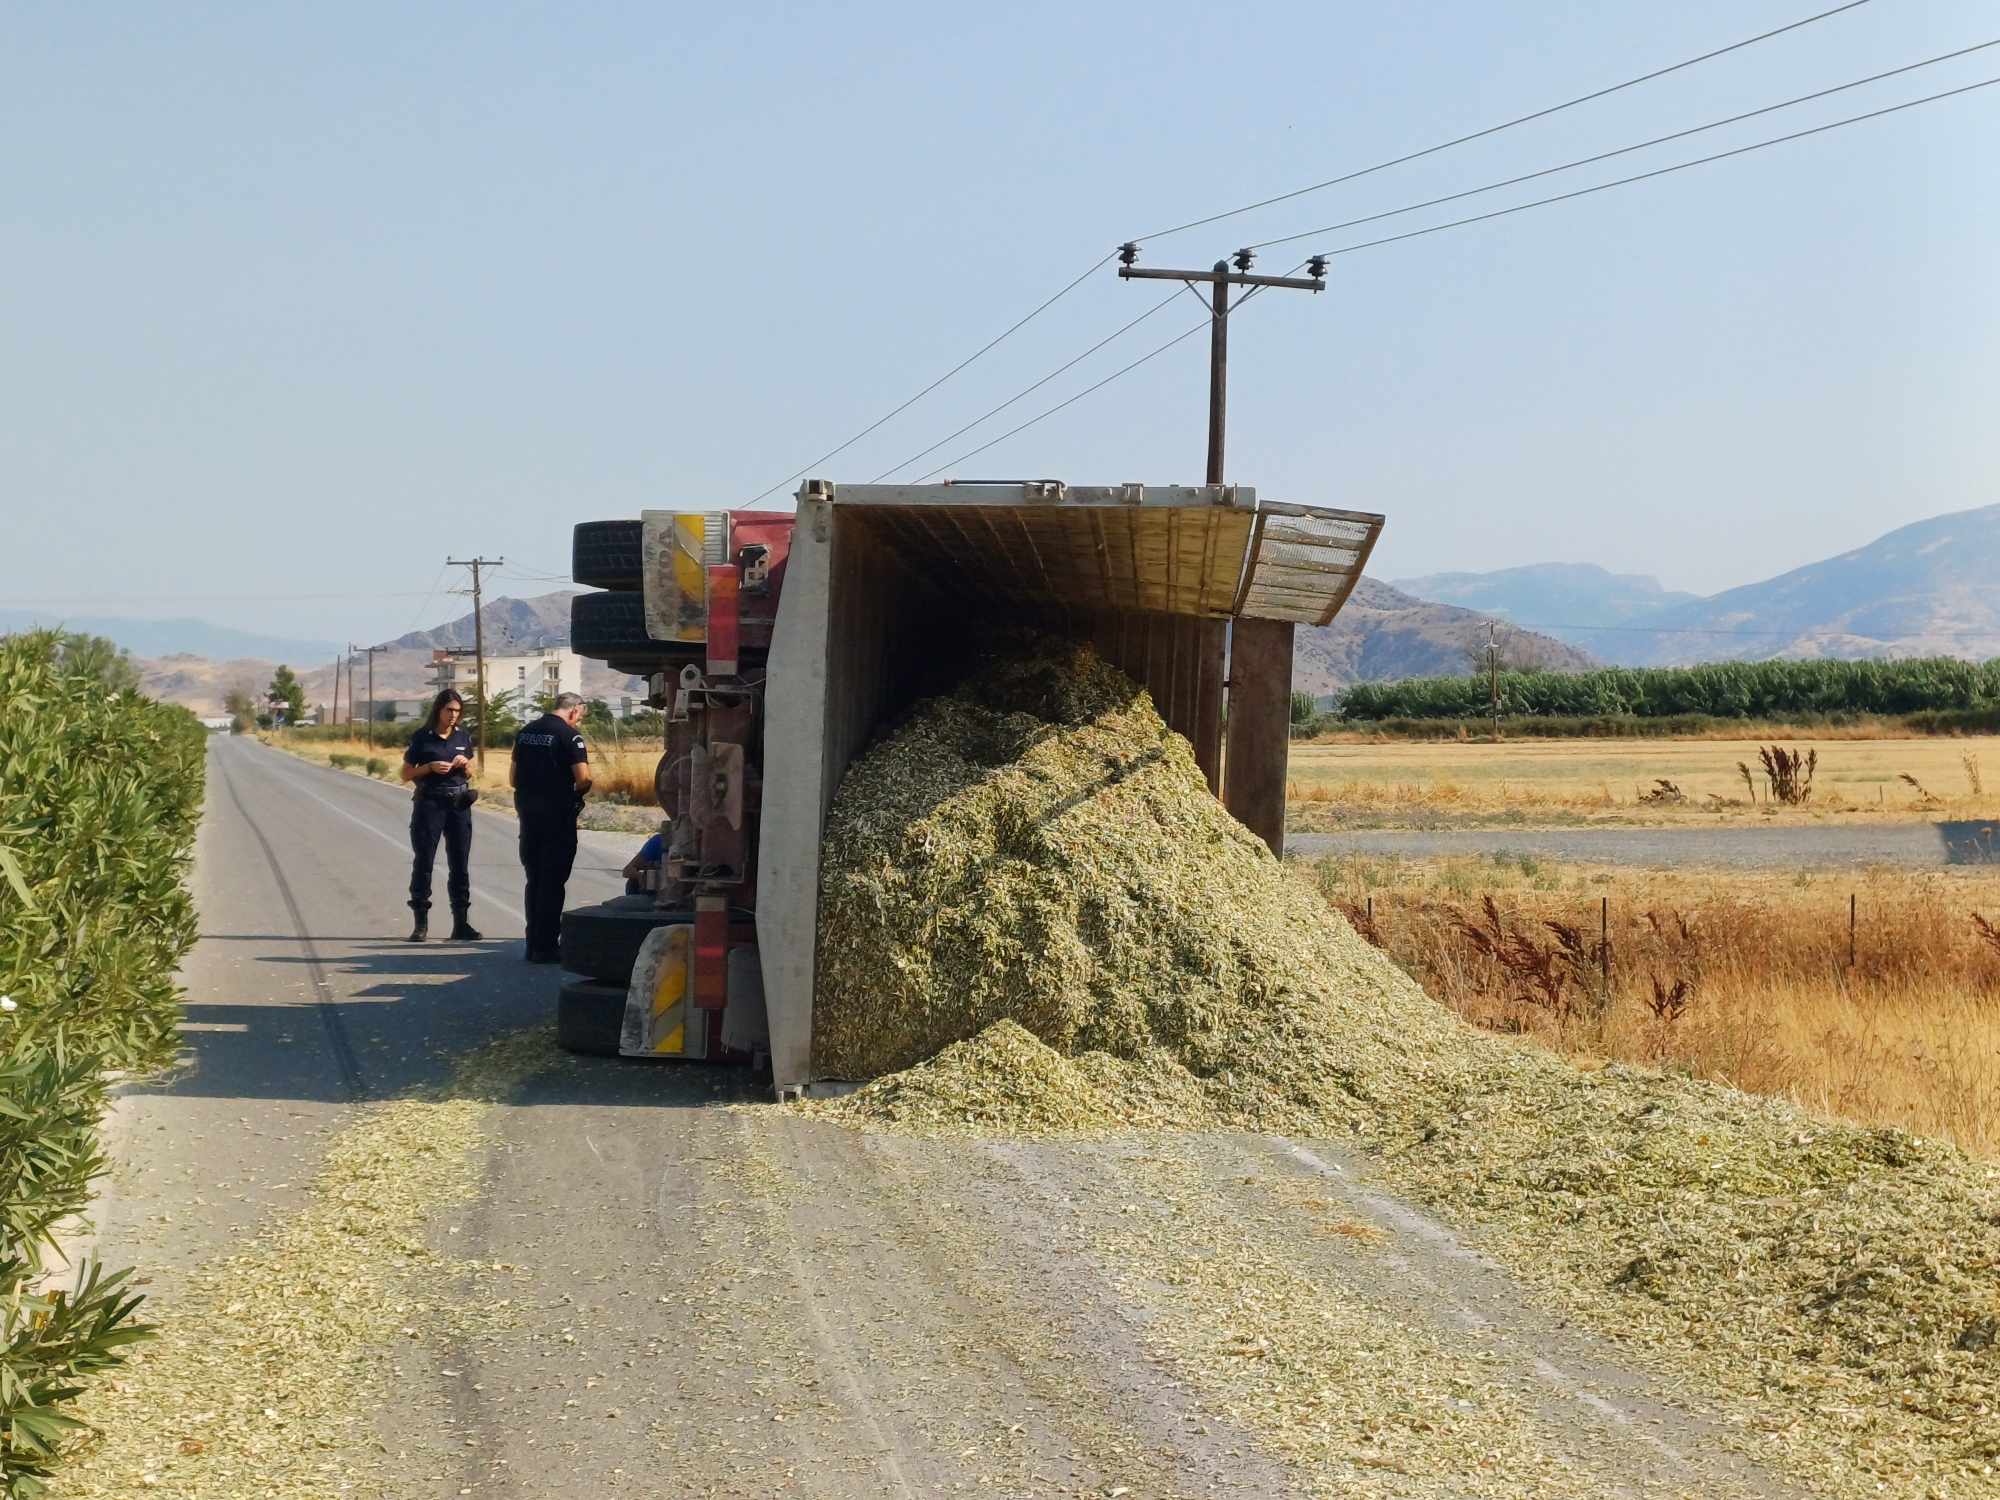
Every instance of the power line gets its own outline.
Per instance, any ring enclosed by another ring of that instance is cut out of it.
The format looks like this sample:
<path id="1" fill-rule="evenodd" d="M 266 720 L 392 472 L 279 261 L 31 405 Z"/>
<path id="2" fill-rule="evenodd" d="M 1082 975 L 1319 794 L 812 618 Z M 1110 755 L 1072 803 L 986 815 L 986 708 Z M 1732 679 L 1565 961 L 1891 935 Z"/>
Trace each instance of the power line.
<path id="1" fill-rule="evenodd" d="M 1463 226 L 1505 216 L 1530 209 L 1562 202 L 1652 178 L 1667 175 L 1696 166 L 1704 165 L 1742 155 L 1772 146 L 1820 134 L 1849 125 L 1883 117 L 1925 104 L 1932 103 L 2000 83 L 2000 77 L 1996 77 L 1872 111 L 1751 144 L 1730 150 L 1683 162 L 1561 194 L 1498 210 L 1408 232 L 1342 247 L 1325 252 L 1329 255 L 1338 255 L 1419 237 L 1444 230 Z M 971 457 L 1056 413 L 1137 367 L 1198 330 L 1191 329 L 1168 344 L 1164 345 L 1092 386 L 1016 428 L 965 454 L 953 461 L 920 477 L 918 483 Z M 1989 42 L 1922 63 L 1914 64 L 1876 76 L 1884 77 L 1916 67 L 1927 66 L 1931 62 L 1939 61 L 1995 45 L 1995 42 Z M 1308 237 L 1305 235 L 1294 235 L 1282 240 L 1269 241 L 1250 248 L 1261 248 L 1273 244 L 1287 243 L 1291 240 Z M 1253 287 L 1237 300 L 1236 306 L 1240 306 L 1262 289 Z M 1873 79 L 1863 79 L 1861 83 L 1876 81 Z M 1317 230 L 1307 234 L 1315 234 L 1327 231 Z M 1844 88 L 1858 86 L 1851 84 L 1840 86 Z M 1778 105 L 1769 107 L 1773 109 L 1786 106 Z M 1768 109 L 1751 113 L 1766 113 Z M 1387 217 L 1391 215 L 1379 215 L 1374 217 Z M 1663 136 L 1662 140 L 1674 138 Z M 1415 205 L 1412 207 L 1421 207 L 1429 205 Z M 1580 165 L 1584 163 L 1573 163 L 1569 165 Z M 1404 212 L 1410 210 L 1398 210 L 1394 212 Z M 1562 167 L 1548 170 L 1562 170 Z M 1495 184 L 1494 186 L 1503 186 L 1507 184 Z M 1824 91 L 1830 93 L 1840 90 Z M 1690 131 L 1682 134 L 1696 133 Z M 1714 128 L 1710 126 L 1698 128 Z M 1606 153 L 1612 155 L 1622 153 Z M 1037 385 L 1045 382 L 1048 377 Z M 1731 122 L 1724 121 L 1717 124 Z M 1453 196 L 1467 196 L 1462 194 Z M 1547 175 L 1539 173 L 1534 175 Z"/>
<path id="2" fill-rule="evenodd" d="M 1318 235 L 1377 221 L 1506 187 L 1641 150 L 1847 91 L 1922 68 L 1936 65 L 2000 45 L 2000 39 L 1987 41 L 1780 102 L 1631 145 L 1434 199 L 1312 230 L 1256 243 L 1250 248 L 1259 249 L 1295 242 Z M 1965 89 L 1954 90 L 1831 123 L 1711 156 L 1580 190 L 1576 192 L 1517 206 L 1491 214 L 1478 216 L 1388 239 L 1370 242 L 1366 245 L 1345 247 L 1350 250 L 1433 232 L 1439 229 L 1455 227 L 1531 207 L 1538 207 L 1614 187 L 1698 165 L 1706 164 L 1757 149 L 1874 118 L 1919 104 L 1930 102 L 1986 85 L 1974 84 Z M 1011 406 L 1161 310 L 1167 304 L 1162 301 L 1080 354 L 980 416 L 925 449 L 878 475 L 877 482 L 921 459 Z M 1240 306 L 1262 288 L 1250 288 L 1234 305 Z M 976 449 L 962 457 L 969 458 L 984 449 Z M 1063 408 L 1059 406 L 1042 415 L 1050 415 Z M 1343 250 L 1330 253 L 1347 253 Z"/>
<path id="3" fill-rule="evenodd" d="M 1122 336 L 1162 310 L 1188 288 L 1183 286 L 1076 356 L 1003 402 L 926 448 L 877 475 L 872 482 L 879 483 L 900 469 L 906 468 L 987 421 Z"/>
<path id="4" fill-rule="evenodd" d="M 441 565 L 422 603 L 412 617 L 410 623 L 402 634 L 406 635 L 413 632 L 428 609 L 449 568 L 449 563 Z"/>
<path id="5" fill-rule="evenodd" d="M 914 483 L 920 483 L 972 457 L 1053 415 L 1070 405 L 1135 369 L 1197 332 L 1208 327 L 1208 322 L 1204 321 L 1096 383 L 1005 433 L 943 465 L 919 477 Z M 1184 282 L 1176 292 L 1116 333 L 1094 346 L 1086 354 L 1094 352 L 1145 318 L 1159 311 L 1184 293 L 1192 297 L 1206 309 L 1206 304 L 1202 304 L 1200 296 Z M 951 436 L 961 435 L 1000 410 L 1020 399 L 1079 361 L 1083 356 L 1076 358 L 1017 394 L 976 421 L 967 425 Z M 1232 313 L 1253 297 L 1266 288 L 1261 285 L 1249 289 L 1229 307 Z M 1302 262 L 1287 275 L 1294 274 L 1305 266 L 1306 262 Z M 932 447 L 942 446 L 942 442 L 951 441 L 948 437 Z M 896 467 L 900 468 L 915 460 L 913 459 Z M 926 455 L 915 455 L 919 458 Z"/>
<path id="6" fill-rule="evenodd" d="M 1205 320 L 1196 324 L 1127 365 L 997 437 L 922 475 L 912 482 L 920 484 L 1037 424 L 1127 374 L 1195 334 L 1209 330 L 1209 322 Z"/>
<path id="7" fill-rule="evenodd" d="M 1843 4 L 1577 97 L 1356 171 L 1253 203 L 1154 232 L 1138 239 L 1155 239 L 1233 217 L 1441 152 L 1636 86 L 1762 42 L 1867 4 L 1871 0 L 1846 0 Z M 862 440 L 963 371 L 1073 291 L 1113 257 L 1107 254 L 980 348 L 913 395 L 813 461 L 745 501 L 751 506 L 803 477 Z M 903 468 L 934 451 L 927 450 L 894 467 Z"/>
<path id="8" fill-rule="evenodd" d="M 1754 152 L 1772 146 L 1809 137 L 1999 84 L 2000 77 L 1993 78 L 1725 151 L 1557 195 L 1419 229 L 1327 250 L 1324 254 L 1335 256 L 1390 244 L 1562 202 Z"/>
<path id="9" fill-rule="evenodd" d="M 1451 149 L 1560 112 L 1605 97 L 1802 28 L 1866 4 L 1870 0 L 1851 0 L 1839 5 L 1776 28 L 1560 103 L 1409 153 L 1314 184 L 1135 238 L 1135 242 L 1156 239 L 1221 221 L 1296 198 Z"/>
<path id="10" fill-rule="evenodd" d="M 1253 250 L 1286 244 L 1440 205 L 1632 153 L 1799 105 L 1968 55 L 2000 45 L 1998 38 L 1756 109 L 1619 148 L 1440 197 L 1290 235 L 1251 244 Z"/>
<path id="11" fill-rule="evenodd" d="M 1106 254 L 1063 287 L 978 350 L 958 363 L 924 388 L 837 446 L 794 473 L 763 490 L 746 502 L 745 507 L 750 506 L 803 477 L 876 430 L 964 370 L 1064 297 L 1112 259 L 1112 254 Z"/>

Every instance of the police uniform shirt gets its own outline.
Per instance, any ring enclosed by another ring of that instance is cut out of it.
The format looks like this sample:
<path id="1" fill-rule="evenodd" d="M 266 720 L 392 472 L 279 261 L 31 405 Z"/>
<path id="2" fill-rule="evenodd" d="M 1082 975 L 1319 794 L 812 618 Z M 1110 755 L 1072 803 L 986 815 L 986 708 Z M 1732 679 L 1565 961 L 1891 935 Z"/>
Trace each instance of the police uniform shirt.
<path id="1" fill-rule="evenodd" d="M 553 713 L 541 716 L 521 730 L 514 741 L 513 760 L 517 804 L 532 804 L 545 809 L 569 809 L 576 792 L 573 767 L 587 762 L 587 748 L 581 733 Z"/>
<path id="2" fill-rule="evenodd" d="M 462 727 L 455 727 L 450 735 L 440 735 L 428 727 L 419 729 L 413 736 L 404 758 L 406 764 L 419 767 L 436 761 L 450 762 L 461 755 L 471 758 L 473 749 L 468 733 Z M 419 795 L 428 792 L 441 795 L 466 785 L 468 780 L 468 768 L 460 767 L 448 773 L 423 777 L 415 783 Z"/>

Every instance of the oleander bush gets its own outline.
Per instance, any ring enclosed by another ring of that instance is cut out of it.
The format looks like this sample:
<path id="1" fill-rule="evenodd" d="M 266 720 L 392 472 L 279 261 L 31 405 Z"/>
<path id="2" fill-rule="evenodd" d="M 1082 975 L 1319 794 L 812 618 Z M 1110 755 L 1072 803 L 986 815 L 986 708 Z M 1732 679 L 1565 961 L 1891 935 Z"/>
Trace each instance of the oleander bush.
<path id="1" fill-rule="evenodd" d="M 195 913 L 185 880 L 202 798 L 206 732 L 187 710 L 152 702 L 105 675 L 91 656 L 65 652 L 62 636 L 35 633 L 0 638 L 0 1495 L 36 1496 L 81 1425 L 63 1411 L 91 1376 L 119 1363 L 124 1346 L 148 1334 L 126 1276 L 85 1264 L 57 1284 L 49 1272 L 56 1228 L 88 1204 L 91 1185 L 107 1169 L 98 1138 L 106 1069 L 149 1070 L 168 1064 L 175 1051 L 179 1005 L 175 969 L 195 937 Z"/>

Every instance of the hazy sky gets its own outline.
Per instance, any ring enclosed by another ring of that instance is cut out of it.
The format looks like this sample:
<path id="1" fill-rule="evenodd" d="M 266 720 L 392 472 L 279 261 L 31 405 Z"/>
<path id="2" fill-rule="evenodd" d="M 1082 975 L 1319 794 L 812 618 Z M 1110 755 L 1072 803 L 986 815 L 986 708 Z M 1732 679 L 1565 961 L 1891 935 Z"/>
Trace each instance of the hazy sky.
<path id="1" fill-rule="evenodd" d="M 80 613 L 188 614 L 285 633 L 376 640 L 463 610 L 431 590 L 447 553 L 505 555 L 521 574 L 566 574 L 570 524 L 660 506 L 737 506 L 903 400 L 1127 237 L 1314 181 L 1528 111 L 1808 14 L 1834 0 L 1689 0 L 1672 6 L 1523 0 L 1217 9 L 1175 0 L 1120 6 L 1030 1 L 995 6 L 321 5 L 12 7 L 0 25 L 0 267 L 0 605 L 55 601 Z M 1230 477 L 1272 496 L 1386 511 L 1378 575 L 1586 559 L 1708 592 L 1832 553 L 1917 517 L 1996 501 L 2000 87 L 1662 180 L 1336 260 L 1328 294 L 1260 296 L 1233 325 Z M 1879 1 L 1631 92 L 1412 165 L 1147 246 L 1150 264 L 1207 264 L 1237 245 L 1468 188 L 2000 36 L 1991 0 Z M 1206 345 L 1199 337 L 965 466 L 969 475 L 1172 482 L 1202 477 Z M 830 478 L 867 481 L 1067 359 L 1162 295 L 1102 272 L 975 367 L 824 468 Z M 2000 49 L 1534 185 L 1391 222 L 1384 233 L 1687 158 L 2000 73 Z M 922 470 L 1070 394 L 1201 317 L 1186 300 L 918 468 Z M 1269 272 L 1367 230 L 1266 254 Z M 498 587 L 527 594 L 556 585 L 516 574 Z"/>

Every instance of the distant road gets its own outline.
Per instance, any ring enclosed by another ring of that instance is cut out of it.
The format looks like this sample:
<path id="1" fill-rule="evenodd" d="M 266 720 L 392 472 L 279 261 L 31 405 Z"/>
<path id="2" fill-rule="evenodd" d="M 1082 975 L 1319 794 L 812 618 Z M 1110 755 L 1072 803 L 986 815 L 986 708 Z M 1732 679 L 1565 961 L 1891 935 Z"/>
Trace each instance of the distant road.
<path id="1" fill-rule="evenodd" d="M 1286 844 L 1294 855 L 1361 854 L 1430 857 L 1473 854 L 1518 853 L 1564 861 L 1644 867 L 1849 868 L 1887 865 L 1914 868 L 2000 864 L 2000 825 L 1984 821 L 1835 827 L 1617 828 L 1566 830 L 1364 831 L 1324 834 L 1292 834 Z"/>

